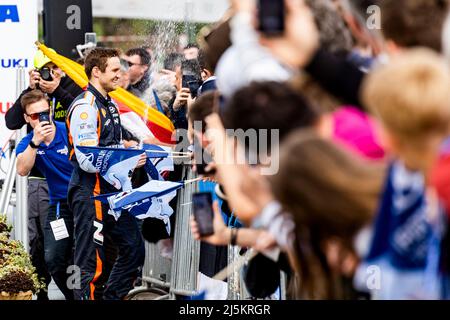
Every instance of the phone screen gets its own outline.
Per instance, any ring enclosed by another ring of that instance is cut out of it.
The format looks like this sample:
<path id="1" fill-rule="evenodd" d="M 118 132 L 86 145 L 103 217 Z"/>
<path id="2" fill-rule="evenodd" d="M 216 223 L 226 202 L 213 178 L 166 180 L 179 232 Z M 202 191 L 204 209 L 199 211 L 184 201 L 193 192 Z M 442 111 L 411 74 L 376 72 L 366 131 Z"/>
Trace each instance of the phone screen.
<path id="1" fill-rule="evenodd" d="M 51 123 L 50 114 L 47 112 L 43 112 L 39 114 L 39 122 L 43 122 L 45 121 L 49 122 L 49 124 Z"/>
<path id="2" fill-rule="evenodd" d="M 213 206 L 212 197 L 211 193 L 207 192 L 197 193 L 193 194 L 193 211 L 194 217 L 198 225 L 200 235 L 205 236 L 210 235 L 214 233 L 213 222 Z"/>
<path id="3" fill-rule="evenodd" d="M 198 79 L 193 75 L 189 75 L 183 74 L 182 77 L 182 87 L 191 89 L 190 88 L 189 84 L 192 82 L 196 81 Z"/>
<path id="4" fill-rule="evenodd" d="M 284 32 L 285 18 L 284 0 L 258 0 L 259 20 L 259 30 L 267 35 L 272 36 L 279 35 Z"/>
<path id="5" fill-rule="evenodd" d="M 97 40 L 96 33 L 92 33 L 88 32 L 89 33 L 85 33 L 85 44 L 90 43 L 97 44 Z"/>

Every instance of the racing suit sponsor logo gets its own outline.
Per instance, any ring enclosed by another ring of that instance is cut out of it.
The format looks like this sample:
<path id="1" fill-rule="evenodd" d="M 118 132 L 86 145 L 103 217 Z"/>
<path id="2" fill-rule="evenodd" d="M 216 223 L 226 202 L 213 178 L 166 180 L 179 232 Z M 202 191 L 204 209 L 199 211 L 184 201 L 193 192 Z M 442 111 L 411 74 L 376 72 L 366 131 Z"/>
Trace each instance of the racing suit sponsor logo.
<path id="1" fill-rule="evenodd" d="M 97 141 L 95 140 L 85 140 L 87 141 L 82 141 L 78 144 L 81 146 L 95 146 L 97 145 Z"/>
<path id="2" fill-rule="evenodd" d="M 103 228 L 103 224 L 97 221 L 94 221 L 93 224 L 96 229 L 94 232 L 93 238 L 95 243 L 102 245 L 103 245 L 104 237 L 102 233 L 101 232 Z"/>

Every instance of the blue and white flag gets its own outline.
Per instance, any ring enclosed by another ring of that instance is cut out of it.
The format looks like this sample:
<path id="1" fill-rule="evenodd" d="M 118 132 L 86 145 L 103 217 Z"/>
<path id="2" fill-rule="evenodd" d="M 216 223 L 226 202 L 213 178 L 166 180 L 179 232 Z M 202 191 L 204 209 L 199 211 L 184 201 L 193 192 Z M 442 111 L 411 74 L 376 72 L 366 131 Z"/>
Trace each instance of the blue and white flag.
<path id="1" fill-rule="evenodd" d="M 138 163 L 140 157 L 143 153 L 143 150 L 133 149 L 99 147 L 77 146 L 77 149 L 88 157 L 89 160 L 98 171 L 101 176 L 118 190 L 132 190 L 131 176 Z"/>
<path id="2" fill-rule="evenodd" d="M 435 287 L 426 286 L 426 282 L 430 279 L 426 271 L 431 268 L 435 270 L 436 268 L 429 265 L 430 261 L 430 252 L 433 236 L 433 226 L 426 215 L 430 207 L 426 197 L 426 185 L 424 176 L 419 172 L 410 172 L 401 162 L 397 161 L 390 166 L 386 183 L 381 201 L 373 228 L 374 228 L 369 251 L 363 262 L 359 266 L 355 276 L 355 283 L 359 290 L 370 289 L 376 299 L 433 299 L 437 297 L 438 293 Z M 375 285 L 369 284 L 368 279 L 376 279 Z M 437 271 L 431 278 L 438 276 Z"/>
<path id="3" fill-rule="evenodd" d="M 176 195 L 176 190 L 160 197 L 154 197 L 143 200 L 140 204 L 134 204 L 128 209 L 130 213 L 137 218 L 141 220 L 148 218 L 154 218 L 162 220 L 164 222 L 168 236 L 171 232 L 170 216 L 175 212 L 169 204 L 169 203 Z"/>
<path id="4" fill-rule="evenodd" d="M 160 173 L 154 165 L 152 161 L 153 160 L 149 158 L 148 157 L 144 166 L 144 170 L 145 170 L 150 180 L 164 180 Z"/>
<path id="5" fill-rule="evenodd" d="M 151 158 L 152 163 L 160 174 L 165 171 L 174 171 L 174 163 L 172 155 L 172 149 L 169 147 L 155 145 L 145 144 L 144 143 L 143 148 L 146 152 L 148 158 Z"/>
<path id="6" fill-rule="evenodd" d="M 176 196 L 176 191 L 184 186 L 184 183 L 180 182 L 176 182 L 152 180 L 141 187 L 130 191 L 121 192 L 116 194 L 107 194 L 94 197 L 94 199 L 99 200 L 110 205 L 110 214 L 114 216 L 117 220 L 119 218 L 122 210 L 128 210 L 131 214 L 140 219 L 144 219 L 148 217 L 157 218 L 165 222 L 169 235 L 170 233 L 170 227 L 169 218 L 173 213 L 173 209 L 169 206 L 169 202 Z"/>
<path id="7" fill-rule="evenodd" d="M 171 148 L 169 147 L 165 147 L 157 145 L 149 144 L 143 144 L 142 148 L 146 153 L 148 158 L 165 158 L 170 156 L 171 154 Z"/>

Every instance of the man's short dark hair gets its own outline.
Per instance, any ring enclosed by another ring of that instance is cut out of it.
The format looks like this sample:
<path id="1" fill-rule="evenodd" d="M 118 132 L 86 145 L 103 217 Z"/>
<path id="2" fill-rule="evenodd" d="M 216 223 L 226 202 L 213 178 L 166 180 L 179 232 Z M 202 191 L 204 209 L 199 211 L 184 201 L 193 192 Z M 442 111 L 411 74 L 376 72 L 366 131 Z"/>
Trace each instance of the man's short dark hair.
<path id="1" fill-rule="evenodd" d="M 40 90 L 39 89 L 35 89 L 33 90 L 28 92 L 23 95 L 20 100 L 21 105 L 24 113 L 27 114 L 26 109 L 28 105 L 44 100 L 48 102 L 48 98 L 46 94 Z"/>
<path id="2" fill-rule="evenodd" d="M 206 128 L 205 118 L 213 113 L 215 104 L 218 98 L 218 91 L 209 91 L 204 94 L 198 97 L 189 109 L 188 116 L 189 120 L 193 123 L 197 121 L 202 121 L 202 131 L 204 132 Z"/>
<path id="3" fill-rule="evenodd" d="M 146 49 L 142 48 L 132 48 L 127 51 L 126 54 L 128 56 L 138 55 L 140 57 L 142 66 L 143 65 L 149 65 L 150 67 L 151 61 L 151 56 L 149 52 Z"/>
<path id="4" fill-rule="evenodd" d="M 444 22 L 448 14 L 449 4 L 449 0 L 384 0 L 377 2 L 381 9 L 381 24 L 384 37 L 393 41 L 397 44 L 404 47 L 412 47 L 421 46 L 430 48 L 441 53 L 442 44 L 441 39 Z"/>
<path id="5" fill-rule="evenodd" d="M 164 61 L 164 69 L 168 70 L 175 71 L 175 70 L 177 66 L 181 66 L 181 63 L 184 58 L 184 56 L 178 53 L 170 53 L 166 58 Z"/>
<path id="6" fill-rule="evenodd" d="M 84 65 L 86 74 L 90 80 L 92 73 L 92 68 L 97 67 L 103 72 L 105 72 L 107 66 L 108 58 L 119 57 L 119 51 L 115 49 L 109 48 L 95 48 L 89 53 L 85 59 Z"/>
<path id="7" fill-rule="evenodd" d="M 288 134 L 295 129 L 309 127 L 315 124 L 318 118 L 318 113 L 312 108 L 304 97 L 299 94 L 287 84 L 276 82 L 254 82 L 247 86 L 238 90 L 230 100 L 223 111 L 223 117 L 225 128 L 230 129 L 243 129 L 244 131 L 250 129 L 278 129 L 280 141 Z"/>

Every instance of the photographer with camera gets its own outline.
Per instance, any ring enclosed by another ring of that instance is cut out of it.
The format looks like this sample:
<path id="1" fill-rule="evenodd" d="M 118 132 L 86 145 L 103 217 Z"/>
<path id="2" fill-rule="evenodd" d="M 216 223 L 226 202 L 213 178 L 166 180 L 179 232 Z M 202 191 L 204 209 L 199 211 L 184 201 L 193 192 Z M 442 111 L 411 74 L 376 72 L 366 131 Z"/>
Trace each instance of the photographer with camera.
<path id="1" fill-rule="evenodd" d="M 73 291 L 67 287 L 67 280 L 69 275 L 66 271 L 73 261 L 73 215 L 67 204 L 67 191 L 73 168 L 68 159 L 68 140 L 65 123 L 53 122 L 51 118 L 51 111 L 47 97 L 42 91 L 35 89 L 23 95 L 20 102 L 23 107 L 23 118 L 34 130 L 21 140 L 16 149 L 17 159 L 17 173 L 22 176 L 28 175 L 33 167 L 37 167 L 47 180 L 50 202 L 47 212 L 41 212 L 41 224 L 43 231 L 43 248 L 46 266 L 48 271 L 67 300 L 73 300 Z"/>
<path id="2" fill-rule="evenodd" d="M 23 95 L 35 89 L 39 89 L 50 97 L 51 107 L 54 111 L 54 120 L 64 122 L 67 110 L 75 97 L 82 93 L 83 90 L 71 79 L 63 74 L 62 70 L 57 67 L 52 61 L 39 50 L 35 55 L 34 60 L 34 69 L 29 71 L 29 87 L 23 91 L 12 107 L 7 112 L 5 116 L 6 127 L 11 130 L 16 130 L 22 128 L 26 123 L 23 116 L 23 109 L 20 100 Z"/>

